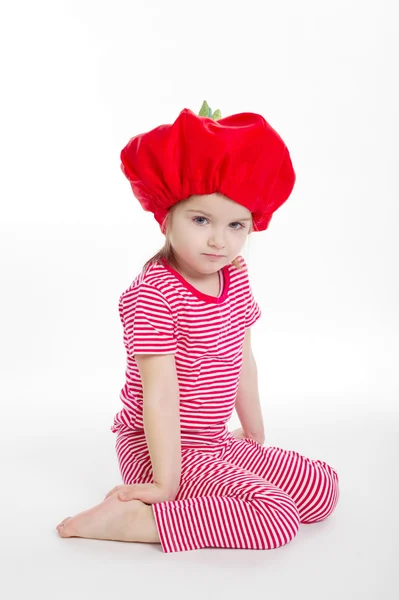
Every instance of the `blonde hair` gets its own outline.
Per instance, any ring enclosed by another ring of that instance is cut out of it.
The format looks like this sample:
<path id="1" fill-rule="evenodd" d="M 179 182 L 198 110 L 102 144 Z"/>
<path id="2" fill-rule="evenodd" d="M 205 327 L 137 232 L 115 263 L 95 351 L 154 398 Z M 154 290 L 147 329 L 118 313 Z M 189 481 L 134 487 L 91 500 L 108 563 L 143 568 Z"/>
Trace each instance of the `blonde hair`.
<path id="1" fill-rule="evenodd" d="M 170 241 L 170 231 L 173 214 L 179 202 L 171 207 L 166 215 L 162 225 L 162 231 L 165 231 L 165 242 L 163 247 L 144 264 L 143 270 L 147 269 L 148 266 L 152 264 L 156 264 L 164 260 L 173 268 L 177 269 L 178 265 L 175 253 Z M 237 258 L 230 263 L 240 271 L 243 267 Z M 252 220 L 250 227 L 249 234 L 256 229 Z"/>

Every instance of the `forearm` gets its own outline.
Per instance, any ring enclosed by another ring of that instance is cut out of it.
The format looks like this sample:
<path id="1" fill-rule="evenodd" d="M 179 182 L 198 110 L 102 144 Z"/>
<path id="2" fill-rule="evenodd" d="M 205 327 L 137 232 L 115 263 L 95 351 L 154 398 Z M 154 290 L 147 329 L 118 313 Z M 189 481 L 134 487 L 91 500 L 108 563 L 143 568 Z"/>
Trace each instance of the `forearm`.
<path id="1" fill-rule="evenodd" d="M 235 407 L 238 416 L 245 435 L 249 438 L 253 439 L 262 445 L 265 440 L 263 419 L 258 387 L 258 375 L 256 361 L 251 353 L 250 356 L 244 360 L 240 378 Z"/>
<path id="2" fill-rule="evenodd" d="M 171 392 L 171 397 L 168 398 L 168 394 L 154 394 L 144 399 L 143 410 L 144 428 L 152 466 L 154 482 L 164 489 L 168 499 L 173 500 L 179 487 L 181 474 L 181 447 L 180 432 L 179 399 L 178 390 Z"/>

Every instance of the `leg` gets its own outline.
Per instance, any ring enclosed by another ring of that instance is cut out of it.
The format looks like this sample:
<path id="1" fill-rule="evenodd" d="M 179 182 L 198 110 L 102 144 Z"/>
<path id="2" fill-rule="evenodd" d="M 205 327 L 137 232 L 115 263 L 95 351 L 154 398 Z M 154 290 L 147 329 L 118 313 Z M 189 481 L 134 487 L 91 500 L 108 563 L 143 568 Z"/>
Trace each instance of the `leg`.
<path id="1" fill-rule="evenodd" d="M 164 552 L 182 551 L 208 547 L 254 549 L 270 549 L 279 547 L 289 542 L 296 536 L 299 526 L 299 514 L 293 500 L 279 488 L 259 477 L 240 468 L 217 459 L 209 453 L 182 450 L 182 473 L 179 491 L 175 501 L 151 505 Z M 116 443 L 118 461 L 124 484 L 147 483 L 152 481 L 151 463 L 144 435 L 126 430 L 119 432 Z M 216 454 L 220 455 L 221 451 L 217 446 Z"/>
<path id="2" fill-rule="evenodd" d="M 234 439 L 223 459 L 249 471 L 272 483 L 290 496 L 298 508 L 301 523 L 314 523 L 325 519 L 332 513 L 337 504 L 339 496 L 339 483 L 337 471 L 323 461 L 309 459 L 294 451 L 285 450 L 275 447 L 263 447 L 251 440 L 238 440 Z"/>
<path id="3" fill-rule="evenodd" d="M 209 547 L 220 548 L 259 549 L 273 549 L 285 545 L 296 536 L 299 526 L 299 515 L 295 504 L 289 496 L 272 484 L 240 468 L 202 453 L 192 453 L 188 455 L 183 452 L 183 466 L 181 484 L 176 500 L 153 505 L 154 514 L 163 550 L 167 552 L 190 550 Z"/>
<path id="4" fill-rule="evenodd" d="M 160 542 L 165 552 L 181 551 L 208 547 L 254 549 L 270 549 L 279 547 L 294 539 L 299 527 L 299 514 L 291 498 L 275 486 L 244 470 L 202 453 L 184 452 L 181 485 L 175 502 L 166 502 L 148 506 L 138 501 L 120 502 L 115 494 L 92 509 L 62 522 L 57 529 L 62 537 L 84 537 L 125 541 Z M 142 478 L 134 482 L 143 482 L 148 479 L 148 467 L 142 462 L 143 469 L 138 467 L 140 460 L 135 466 L 127 435 L 119 444 L 120 465 L 128 466 L 128 462 L 132 463 L 131 469 L 122 472 L 142 473 Z M 128 480 L 124 475 L 124 483 L 134 483 Z"/>

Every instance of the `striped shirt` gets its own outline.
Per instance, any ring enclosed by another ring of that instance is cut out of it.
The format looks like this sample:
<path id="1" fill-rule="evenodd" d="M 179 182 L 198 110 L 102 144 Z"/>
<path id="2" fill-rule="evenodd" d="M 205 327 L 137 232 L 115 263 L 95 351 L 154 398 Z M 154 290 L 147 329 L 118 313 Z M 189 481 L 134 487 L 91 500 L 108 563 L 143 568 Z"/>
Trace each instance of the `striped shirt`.
<path id="1" fill-rule="evenodd" d="M 115 432 L 126 427 L 138 431 L 144 431 L 143 414 L 143 392 L 140 374 L 134 354 L 174 354 L 179 387 L 180 403 L 181 437 L 182 446 L 205 447 L 225 438 L 227 431 L 227 423 L 233 413 L 242 363 L 242 348 L 246 329 L 252 326 L 261 316 L 261 311 L 253 296 L 249 281 L 247 265 L 243 257 L 238 256 L 243 269 L 239 270 L 232 264 L 224 266 L 219 272 L 223 289 L 218 297 L 207 295 L 195 288 L 167 263 L 152 264 L 140 273 L 119 299 L 119 313 L 123 328 L 123 339 L 127 354 L 126 381 L 119 395 L 124 408 L 115 416 L 111 431 Z"/>

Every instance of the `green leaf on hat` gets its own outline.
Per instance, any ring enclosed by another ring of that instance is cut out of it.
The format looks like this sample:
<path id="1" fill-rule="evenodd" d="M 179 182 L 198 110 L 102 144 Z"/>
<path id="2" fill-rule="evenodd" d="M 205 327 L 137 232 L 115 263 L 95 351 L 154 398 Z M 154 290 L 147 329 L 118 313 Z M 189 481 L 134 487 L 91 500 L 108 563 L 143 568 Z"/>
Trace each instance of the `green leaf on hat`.
<path id="1" fill-rule="evenodd" d="M 215 110 L 215 111 L 212 115 L 212 110 L 209 106 L 205 99 L 197 116 L 201 116 L 211 118 L 214 120 L 217 120 L 221 118 L 221 113 L 220 109 Z"/>
<path id="2" fill-rule="evenodd" d="M 209 107 L 206 101 L 205 99 L 198 114 L 198 116 L 210 117 L 209 116 Z"/>

